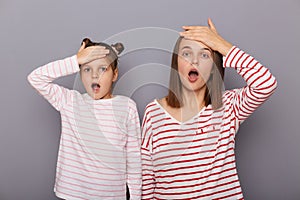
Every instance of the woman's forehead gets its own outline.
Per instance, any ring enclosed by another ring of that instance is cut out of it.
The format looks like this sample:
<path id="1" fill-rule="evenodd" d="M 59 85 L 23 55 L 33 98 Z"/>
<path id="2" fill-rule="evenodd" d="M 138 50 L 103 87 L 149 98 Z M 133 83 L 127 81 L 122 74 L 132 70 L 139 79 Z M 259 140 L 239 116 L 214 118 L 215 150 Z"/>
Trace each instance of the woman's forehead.
<path id="1" fill-rule="evenodd" d="M 208 46 L 201 42 L 193 40 L 191 40 L 183 38 L 180 43 L 179 46 L 179 50 L 186 48 L 195 49 L 201 49 L 206 48 L 211 49 Z"/>

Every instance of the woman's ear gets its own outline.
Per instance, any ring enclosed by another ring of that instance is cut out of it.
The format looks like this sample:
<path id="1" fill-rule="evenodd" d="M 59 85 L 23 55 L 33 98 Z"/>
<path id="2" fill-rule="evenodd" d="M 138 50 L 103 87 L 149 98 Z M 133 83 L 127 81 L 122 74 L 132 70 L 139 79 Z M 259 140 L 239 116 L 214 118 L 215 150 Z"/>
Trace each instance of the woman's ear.
<path id="1" fill-rule="evenodd" d="M 118 68 L 116 68 L 113 72 L 113 80 L 111 81 L 115 82 L 117 80 L 118 76 Z"/>

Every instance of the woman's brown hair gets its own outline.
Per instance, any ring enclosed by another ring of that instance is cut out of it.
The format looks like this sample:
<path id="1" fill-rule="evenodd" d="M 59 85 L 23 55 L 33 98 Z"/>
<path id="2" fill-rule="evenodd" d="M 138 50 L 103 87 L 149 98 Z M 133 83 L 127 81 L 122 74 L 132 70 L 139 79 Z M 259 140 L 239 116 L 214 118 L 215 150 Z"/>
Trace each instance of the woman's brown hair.
<path id="1" fill-rule="evenodd" d="M 211 74 L 208 81 L 206 83 L 206 88 L 204 100 L 205 102 L 205 106 L 212 105 L 212 108 L 216 110 L 222 106 L 222 92 L 223 88 L 224 72 L 222 56 L 218 51 L 212 51 L 213 63 Z M 170 74 L 169 89 L 167 97 L 166 95 L 166 100 L 168 105 L 174 108 L 179 108 L 183 106 L 182 93 L 182 84 L 179 76 L 178 69 L 178 58 L 179 46 L 183 38 L 184 37 L 179 37 L 175 45 L 172 56 L 171 70 Z"/>

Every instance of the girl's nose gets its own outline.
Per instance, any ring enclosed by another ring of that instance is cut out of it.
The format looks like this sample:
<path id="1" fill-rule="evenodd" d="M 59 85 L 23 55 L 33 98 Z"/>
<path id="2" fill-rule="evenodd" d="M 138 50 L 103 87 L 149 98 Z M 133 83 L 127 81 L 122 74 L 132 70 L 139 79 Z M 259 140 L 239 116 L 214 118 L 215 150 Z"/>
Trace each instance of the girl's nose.
<path id="1" fill-rule="evenodd" d="M 97 72 L 93 72 L 92 74 L 92 78 L 99 78 L 99 74 Z"/>

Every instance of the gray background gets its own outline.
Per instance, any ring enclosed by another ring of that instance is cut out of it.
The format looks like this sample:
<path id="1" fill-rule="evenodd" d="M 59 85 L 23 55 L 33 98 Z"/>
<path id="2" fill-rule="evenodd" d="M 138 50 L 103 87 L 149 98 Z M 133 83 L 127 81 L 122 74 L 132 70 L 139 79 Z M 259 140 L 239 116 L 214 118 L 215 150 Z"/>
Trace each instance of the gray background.
<path id="1" fill-rule="evenodd" d="M 1 88 L 0 109 L 1 113 L 0 128 L 0 200 L 26 199 L 24 200 L 57 199 L 53 192 L 57 154 L 60 134 L 60 116 L 27 82 L 27 75 L 38 66 L 75 54 L 83 38 L 87 36 L 99 42 L 123 31 L 145 27 L 159 27 L 180 31 L 182 25 L 205 25 L 208 17 L 212 18 L 220 34 L 226 39 L 252 55 L 263 64 L 267 66 L 278 79 L 278 87 L 276 93 L 242 125 L 237 136 L 236 151 L 238 172 L 246 199 L 300 200 L 300 167 L 299 100 L 299 89 L 300 5 L 300 0 L 255 0 L 241 1 L 237 0 L 215 1 L 210 0 L 192 1 L 121 1 L 117 3 L 113 1 L 84 1 L 64 0 L 58 1 L 24 0 L 0 0 L 0 34 Z M 170 52 L 155 48 L 145 48 L 122 55 L 120 63 L 120 78 L 134 67 L 149 63 L 158 63 L 166 66 L 170 65 Z M 150 83 L 135 89 L 131 96 L 137 103 L 142 118 L 144 106 L 154 98 L 165 96 L 166 88 L 160 84 Z M 242 79 L 233 71 L 227 69 L 225 81 L 226 88 L 240 87 L 244 85 Z M 70 76 L 57 81 L 63 85 L 73 89 L 75 76 Z M 157 36 L 156 40 L 164 40 Z M 135 84 L 133 79 L 131 84 Z"/>

